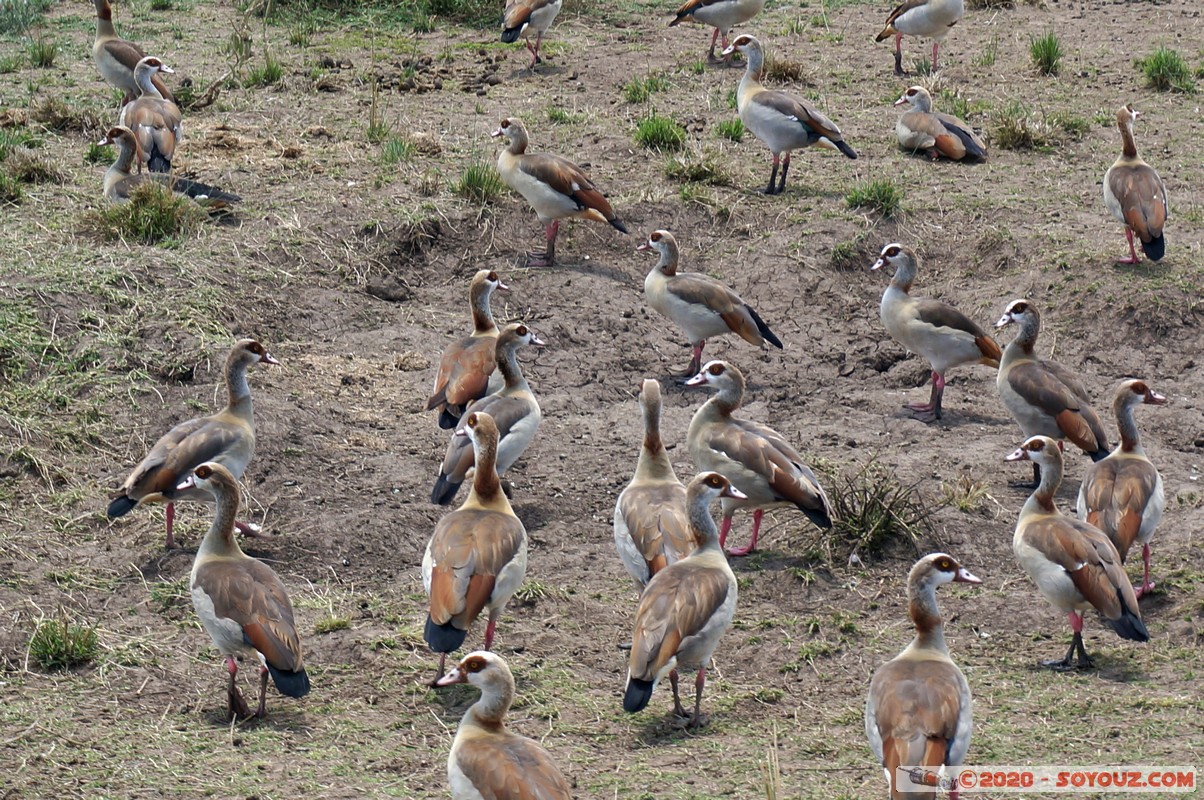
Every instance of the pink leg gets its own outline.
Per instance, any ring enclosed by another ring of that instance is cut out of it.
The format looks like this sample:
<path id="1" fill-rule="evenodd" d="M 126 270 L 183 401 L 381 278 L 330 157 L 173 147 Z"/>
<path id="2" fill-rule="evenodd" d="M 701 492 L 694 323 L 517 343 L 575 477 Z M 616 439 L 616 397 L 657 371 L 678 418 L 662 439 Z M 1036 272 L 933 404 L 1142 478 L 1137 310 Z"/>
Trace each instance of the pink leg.
<path id="1" fill-rule="evenodd" d="M 670 671 L 669 676 L 673 694 L 674 702 L 674 715 L 685 718 L 687 715 L 684 708 L 681 704 L 679 694 L 679 675 L 676 669 Z"/>
<path id="2" fill-rule="evenodd" d="M 906 73 L 902 66 L 902 53 L 901 48 L 902 34 L 896 34 L 895 39 L 896 48 L 895 49 L 895 75 L 904 75 Z"/>
<path id="3" fill-rule="evenodd" d="M 708 61 L 712 61 L 715 60 L 715 46 L 720 32 L 718 28 L 715 28 L 713 34 L 708 53 Z"/>
<path id="4" fill-rule="evenodd" d="M 935 397 L 936 389 L 936 382 L 938 378 L 937 374 L 934 370 L 931 374 L 931 379 L 933 383 L 933 389 L 928 403 L 915 403 L 905 404 L 904 408 L 918 412 L 929 412 L 933 410 L 934 406 L 933 398 Z"/>
<path id="5" fill-rule="evenodd" d="M 1082 615 L 1074 611 L 1068 612 L 1068 620 L 1073 632 L 1077 634 L 1081 634 L 1084 622 Z"/>
<path id="6" fill-rule="evenodd" d="M 1148 543 L 1143 545 L 1142 549 L 1143 561 L 1143 581 L 1141 587 L 1135 587 L 1135 595 L 1140 599 L 1154 589 L 1155 585 L 1150 579 L 1150 547 Z"/>
<path id="7" fill-rule="evenodd" d="M 932 70 L 935 74 L 938 68 L 938 57 L 939 41 L 934 40 L 933 44 L 932 61 Z"/>
<path id="8" fill-rule="evenodd" d="M 492 618 L 488 622 L 485 633 L 484 649 L 488 651 L 492 650 L 492 644 L 495 633 L 496 620 Z"/>
<path id="9" fill-rule="evenodd" d="M 1134 242 L 1134 236 L 1131 228 L 1126 227 L 1125 234 L 1131 255 L 1127 258 L 1118 259 L 1117 263 L 1122 264 L 1134 264 L 1139 263 L 1140 259 L 1136 253 Z"/>
<path id="10" fill-rule="evenodd" d="M 705 684 L 705 677 L 706 673 L 705 666 L 701 666 L 698 671 L 695 683 L 696 688 L 696 692 L 694 712 L 687 727 L 696 728 L 702 725 L 705 721 L 701 713 L 700 707 Z"/>
<path id="11" fill-rule="evenodd" d="M 259 703 L 256 715 L 259 718 L 264 718 L 266 715 L 266 693 L 269 671 L 266 667 L 261 666 L 260 671 L 260 682 Z"/>
<path id="12" fill-rule="evenodd" d="M 743 548 L 732 548 L 727 550 L 728 555 L 735 556 L 744 556 L 749 554 L 755 549 L 759 535 L 759 531 L 764 511 L 761 509 L 756 509 L 753 515 L 753 528 L 749 544 Z"/>
<path id="13" fill-rule="evenodd" d="M 773 164 L 770 179 L 764 193 L 768 195 L 772 195 L 776 193 L 775 185 L 780 161 L 780 157 L 776 152 L 773 156 Z"/>
<path id="14" fill-rule="evenodd" d="M 169 550 L 174 548 L 175 544 L 173 534 L 174 510 L 174 503 L 168 502 L 166 509 L 166 541 L 165 548 Z"/>
<path id="15" fill-rule="evenodd" d="M 685 378 L 690 378 L 697 374 L 701 370 L 702 362 L 702 352 L 705 345 L 705 339 L 694 346 L 692 352 L 692 360 L 680 377 Z"/>
<path id="16" fill-rule="evenodd" d="M 542 37 L 542 32 L 537 34 L 537 38 L 533 53 L 533 61 L 531 67 L 534 71 L 535 66 L 542 61 L 542 60 L 539 54 Z"/>
<path id="17" fill-rule="evenodd" d="M 236 677 L 238 669 L 237 663 L 232 656 L 226 655 L 226 667 L 229 674 L 228 695 L 228 711 L 231 719 L 249 718 L 250 713 L 236 683 Z"/>
<path id="18" fill-rule="evenodd" d="M 720 547 L 723 547 L 730 530 L 732 522 L 732 517 L 729 515 L 725 515 L 722 521 L 719 539 Z"/>

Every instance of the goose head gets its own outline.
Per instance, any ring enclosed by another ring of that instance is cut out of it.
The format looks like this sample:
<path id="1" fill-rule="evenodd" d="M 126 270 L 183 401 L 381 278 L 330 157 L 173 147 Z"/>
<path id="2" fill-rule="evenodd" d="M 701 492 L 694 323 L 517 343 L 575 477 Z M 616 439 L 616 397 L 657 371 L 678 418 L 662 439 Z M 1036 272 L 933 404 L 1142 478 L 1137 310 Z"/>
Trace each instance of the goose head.
<path id="1" fill-rule="evenodd" d="M 937 586 L 955 582 L 980 585 L 982 581 L 964 568 L 950 555 L 943 553 L 932 553 L 917 561 L 910 572 L 909 581 L 921 585 Z"/>
<path id="2" fill-rule="evenodd" d="M 1122 382 L 1117 391 L 1117 402 L 1124 406 L 1129 407 L 1143 404 L 1156 405 L 1166 405 L 1167 397 L 1151 389 L 1145 381 L 1138 379 L 1131 379 Z"/>
<path id="3" fill-rule="evenodd" d="M 925 112 L 931 111 L 932 105 L 932 101 L 930 93 L 924 88 L 920 86 L 911 86 L 895 101 L 894 106 L 909 106 Z"/>
<path id="4" fill-rule="evenodd" d="M 678 246 L 674 236 L 668 230 L 654 230 L 649 236 L 648 240 L 637 247 L 637 252 L 652 252 L 659 255 L 659 265 L 667 275 L 675 274 L 675 268 L 678 261 Z"/>
<path id="5" fill-rule="evenodd" d="M 1039 326 L 1039 315 L 1035 306 L 1029 301 L 1025 299 L 1017 299 L 1010 302 L 1005 309 L 1003 314 L 994 326 L 999 330 L 1012 324 L 1016 324 L 1022 329 Z"/>
<path id="6" fill-rule="evenodd" d="M 740 52 L 748 61 L 754 52 L 759 57 L 762 53 L 762 45 L 754 36 L 747 34 L 742 34 L 735 39 L 731 43 L 720 55 L 729 56 L 735 52 Z"/>
<path id="7" fill-rule="evenodd" d="M 225 492 L 237 490 L 237 481 L 226 467 L 216 462 L 206 462 L 193 469 L 177 487 L 178 491 L 195 487 L 209 492 L 216 497 Z"/>
<path id="8" fill-rule="evenodd" d="M 149 73 L 161 72 L 169 74 L 174 73 L 174 70 L 162 62 L 159 58 L 152 56 L 146 56 L 139 61 L 135 68 L 135 73 L 151 72 Z"/>
<path id="9" fill-rule="evenodd" d="M 1033 436 L 1028 439 L 1018 448 L 1003 459 L 1007 462 L 1029 461 L 1043 468 L 1054 466 L 1060 475 L 1062 464 L 1062 444 L 1048 437 L 1042 436 Z"/>
<path id="10" fill-rule="evenodd" d="M 744 384 L 743 376 L 737 368 L 726 362 L 718 360 L 713 360 L 704 365 L 699 373 L 685 382 L 685 386 L 711 386 L 722 389 L 737 385 L 742 389 Z"/>

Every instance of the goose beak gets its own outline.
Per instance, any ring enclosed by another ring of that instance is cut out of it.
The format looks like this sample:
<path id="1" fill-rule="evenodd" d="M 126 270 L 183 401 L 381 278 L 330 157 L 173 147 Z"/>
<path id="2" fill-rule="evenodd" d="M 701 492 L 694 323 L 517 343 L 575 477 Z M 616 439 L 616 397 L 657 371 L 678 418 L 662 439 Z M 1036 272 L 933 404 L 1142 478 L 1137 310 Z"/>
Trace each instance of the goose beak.
<path id="1" fill-rule="evenodd" d="M 1022 447 L 1020 447 L 1004 458 L 1004 462 L 1015 462 L 1019 461 L 1030 460 L 1029 451 Z"/>
<path id="2" fill-rule="evenodd" d="M 1013 322 L 1011 315 L 1006 313 L 995 323 L 995 328 L 998 329 L 1004 328 Z"/>
<path id="3" fill-rule="evenodd" d="M 720 497 L 724 497 L 734 499 L 747 499 L 747 495 L 739 490 L 733 485 L 729 483 L 727 487 L 720 493 Z"/>
<path id="4" fill-rule="evenodd" d="M 270 365 L 280 365 L 281 362 L 274 357 L 269 353 L 265 352 L 260 359 L 260 363 L 264 363 Z"/>
<path id="5" fill-rule="evenodd" d="M 1165 405 L 1168 401 L 1166 396 L 1152 390 L 1151 390 L 1146 394 L 1143 404 L 1160 405 Z"/>
<path id="6" fill-rule="evenodd" d="M 652 251 L 653 247 L 650 242 L 645 242 L 636 247 L 636 252 Z"/>
<path id="7" fill-rule="evenodd" d="M 491 131 L 490 136 L 494 138 L 500 137 L 504 134 L 501 128 Z"/>
<path id="8" fill-rule="evenodd" d="M 963 568 L 959 568 L 954 578 L 954 582 L 959 582 L 971 584 L 982 584 L 981 580 Z"/>
<path id="9" fill-rule="evenodd" d="M 737 50 L 734 44 L 733 45 L 729 45 L 726 49 L 721 52 L 721 55 L 725 57 L 731 55 Z"/>
<path id="10" fill-rule="evenodd" d="M 176 490 L 179 491 L 187 490 L 196 486 L 195 476 L 193 474 L 189 474 L 183 481 L 176 486 Z"/>
<path id="11" fill-rule="evenodd" d="M 496 290 L 501 293 L 507 293 L 510 291 L 510 287 L 504 283 L 499 280 Z"/>
<path id="12" fill-rule="evenodd" d="M 871 271 L 875 271 L 880 269 L 884 267 L 886 263 L 885 259 L 880 257 L 874 263 L 870 268 Z"/>
<path id="13" fill-rule="evenodd" d="M 902 96 L 892 104 L 896 107 L 908 104 L 909 102 L 906 96 Z"/>
<path id="14" fill-rule="evenodd" d="M 700 372 L 683 383 L 686 386 L 699 386 L 707 383 L 707 377 L 705 372 Z"/>
<path id="15" fill-rule="evenodd" d="M 537 347 L 543 347 L 547 344 L 532 332 L 531 344 Z"/>
<path id="16" fill-rule="evenodd" d="M 451 670 L 451 672 L 435 681 L 433 685 L 437 687 L 443 687 L 456 684 L 467 683 L 467 673 L 458 666 Z"/>
<path id="17" fill-rule="evenodd" d="M 175 70 L 171 68 L 164 64 L 160 64 L 158 71 L 169 74 L 174 74 Z"/>

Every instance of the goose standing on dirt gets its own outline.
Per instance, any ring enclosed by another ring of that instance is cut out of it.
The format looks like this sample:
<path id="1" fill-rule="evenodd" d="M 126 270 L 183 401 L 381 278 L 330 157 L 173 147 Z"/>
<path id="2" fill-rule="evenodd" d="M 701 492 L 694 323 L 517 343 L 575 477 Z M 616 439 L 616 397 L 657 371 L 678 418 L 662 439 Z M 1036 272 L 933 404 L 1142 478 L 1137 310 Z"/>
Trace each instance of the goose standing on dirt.
<path id="1" fill-rule="evenodd" d="M 668 566 L 654 575 L 642 594 L 635 621 L 623 707 L 626 712 L 635 713 L 646 707 L 659 681 L 668 675 L 673 689 L 675 715 L 688 719 L 687 726 L 695 729 L 705 722 L 700 710 L 707 666 L 723 634 L 731 624 L 737 605 L 737 582 L 720 545 L 710 507 L 716 498 L 742 499 L 743 495 L 723 476 L 714 472 L 702 472 L 689 483 L 686 501 L 691 532 L 698 544 L 689 556 Z M 697 669 L 695 705 L 692 716 L 687 714 L 681 704 L 678 689 L 678 668 Z"/>
<path id="2" fill-rule="evenodd" d="M 118 155 L 112 166 L 106 172 L 103 185 L 105 198 L 114 204 L 126 203 L 140 187 L 152 184 L 157 184 L 177 196 L 189 198 L 202 207 L 211 210 L 219 210 L 241 201 L 241 197 L 206 184 L 158 172 L 133 174 L 132 171 L 136 157 L 141 165 L 140 147 L 136 136 L 131 129 L 120 125 L 110 129 L 106 137 L 100 141 L 99 145 L 117 145 Z"/>
<path id="3" fill-rule="evenodd" d="M 897 768 L 901 766 L 923 766 L 934 770 L 961 765 L 968 750 L 972 729 L 972 701 L 969 686 L 962 672 L 950 658 L 943 634 L 943 622 L 936 600 L 936 587 L 953 582 L 976 585 L 982 582 L 962 567 L 949 554 L 935 553 L 920 559 L 910 570 L 907 587 L 910 617 L 916 631 L 915 639 L 904 651 L 876 671 L 871 682 L 865 708 L 865 728 L 872 750 L 884 769 L 892 798 L 905 798 L 910 796 L 894 785 Z"/>
<path id="4" fill-rule="evenodd" d="M 485 651 L 476 651 L 465 656 L 453 670 L 435 682 L 438 687 L 467 683 L 481 690 L 480 698 L 465 713 L 458 727 L 448 759 L 448 776 L 452 800 L 481 800 L 485 798 L 524 800 L 571 800 L 572 794 L 570 786 L 546 749 L 534 740 L 511 732 L 506 728 L 505 717 L 515 697 L 515 680 L 506 662 L 496 654 Z"/>
<path id="5" fill-rule="evenodd" d="M 444 674 L 446 655 L 458 649 L 464 642 L 468 629 L 484 609 L 488 609 L 488 620 L 484 638 L 484 649 L 491 649 L 497 620 L 507 603 L 524 579 L 527 559 L 527 538 L 524 526 L 514 513 L 502 489 L 495 467 L 497 455 L 498 429 L 490 414 L 474 412 L 466 415 L 464 426 L 475 450 L 475 473 L 468 497 L 460 507 L 440 520 L 426 549 L 422 564 L 424 584 L 429 600 L 429 609 L 424 631 L 424 639 L 433 651 L 440 654 L 439 677 Z"/>
<path id="6" fill-rule="evenodd" d="M 845 143 L 838 127 L 801 97 L 783 92 L 766 89 L 761 82 L 764 70 L 764 56 L 761 43 L 753 36 L 741 35 L 722 53 L 728 57 L 734 51 L 742 52 L 747 62 L 746 71 L 739 84 L 737 99 L 739 115 L 745 126 L 770 148 L 773 158 L 773 166 L 766 194 L 779 194 L 784 190 L 792 151 L 814 145 L 838 150 L 851 159 L 857 159 L 857 153 Z M 774 185 L 780 162 L 782 167 L 781 181 Z"/>
<path id="7" fill-rule="evenodd" d="M 676 323 L 686 334 L 693 348 L 692 359 L 683 376 L 694 376 L 701 367 L 702 352 L 707 338 L 729 333 L 734 333 L 753 345 L 763 348 L 766 340 L 781 350 L 782 343 L 751 306 L 721 282 L 703 274 L 678 271 L 679 251 L 675 238 L 668 231 L 658 230 L 651 233 L 647 242 L 638 246 L 637 251 L 655 251 L 660 259 L 646 277 L 644 285 L 645 297 L 654 310 Z"/>
<path id="8" fill-rule="evenodd" d="M 919 259 L 914 251 L 896 242 L 885 246 L 870 270 L 876 270 L 889 266 L 893 271 L 891 282 L 883 294 L 880 306 L 880 318 L 887 331 L 906 348 L 927 360 L 931 365 L 932 392 L 927 404 L 910 403 L 903 406 L 915 413 L 916 418 L 927 423 L 942 419 L 941 404 L 947 370 L 957 365 L 977 363 L 997 369 L 1002 355 L 1000 348 L 978 325 L 952 306 L 930 298 L 914 298 L 909 295 L 918 269 Z"/>
<path id="9" fill-rule="evenodd" d="M 180 488 L 212 494 L 215 504 L 215 517 L 199 548 L 193 565 L 189 584 L 193 606 L 205 630 L 224 657 L 229 675 L 228 697 L 231 720 L 250 717 L 249 710 L 236 684 L 237 664 L 235 656 L 241 654 L 253 655 L 260 663 L 260 690 L 257 717 L 265 717 L 266 690 L 269 673 L 280 693 L 298 699 L 310 691 L 310 681 L 304 667 L 300 640 L 294 623 L 293 609 L 284 585 L 269 566 L 244 554 L 234 537 L 235 519 L 239 507 L 240 491 L 235 477 L 222 464 L 211 462 L 198 466 Z"/>
<path id="10" fill-rule="evenodd" d="M 497 339 L 496 350 L 496 364 L 504 382 L 503 388 L 469 404 L 464 413 L 487 412 L 497 425 L 499 433 L 497 451 L 496 470 L 499 475 L 504 474 L 531 444 L 541 420 L 540 407 L 520 367 L 517 356 L 518 349 L 529 344 L 542 348 L 545 344 L 525 324 L 515 323 L 506 326 Z M 433 504 L 446 505 L 452 501 L 474 462 L 473 448 L 466 434 L 456 432 L 450 442 L 431 496 Z"/>
<path id="11" fill-rule="evenodd" d="M 230 351 L 225 363 L 226 406 L 215 414 L 190 420 L 177 425 L 159 439 L 111 499 L 106 513 L 110 520 L 121 517 L 139 505 L 150 502 L 166 502 L 166 549 L 173 548 L 174 502 L 180 500 L 211 501 L 210 492 L 200 488 L 180 488 L 180 484 L 201 464 L 214 461 L 230 472 L 236 480 L 242 476 L 254 452 L 255 442 L 253 407 L 247 376 L 248 367 L 257 363 L 276 365 L 280 363 L 258 342 L 248 338 L 237 342 Z M 259 528 L 243 523 L 234 523 L 245 535 L 257 535 Z"/>
<path id="12" fill-rule="evenodd" d="M 722 35 L 722 46 L 726 52 L 723 60 L 726 65 L 731 63 L 732 52 L 727 51 L 729 44 L 728 38 L 733 28 L 750 20 L 762 11 L 766 0 L 688 0 L 676 10 L 675 18 L 669 23 L 670 28 L 684 21 L 694 22 L 714 27 L 714 30 L 707 56 L 709 62 L 715 61 L 715 48 L 717 39 Z"/>
<path id="13" fill-rule="evenodd" d="M 913 152 L 924 150 L 933 161 L 941 157 L 957 161 L 977 162 L 987 160 L 986 145 L 967 123 L 956 117 L 933 110 L 931 94 L 921 86 L 912 86 L 893 105 L 904 106 L 908 107 L 897 121 L 896 132 L 901 148 Z"/>
<path id="14" fill-rule="evenodd" d="M 624 566 L 640 588 L 644 588 L 653 575 L 691 553 L 697 545 L 690 530 L 686 501 L 686 489 L 676 475 L 661 438 L 660 423 L 662 405 L 660 384 L 654 379 L 644 379 L 639 398 L 643 416 L 644 434 L 634 476 L 620 494 L 615 507 L 613 524 L 615 545 Z"/>
<path id="15" fill-rule="evenodd" d="M 502 282 L 497 272 L 488 270 L 479 270 L 472 278 L 469 289 L 469 300 L 474 333 L 451 344 L 443 352 L 431 395 L 426 406 L 426 410 L 439 410 L 439 427 L 450 430 L 456 426 L 469 403 L 482 397 L 488 392 L 491 376 L 496 368 L 496 344 L 499 333 L 492 314 L 490 303 L 494 291 L 509 292 L 509 287 Z"/>
<path id="16" fill-rule="evenodd" d="M 1081 484 L 1077 500 L 1077 517 L 1105 532 L 1116 548 L 1122 564 L 1134 542 L 1142 542 L 1143 583 L 1134 590 L 1139 599 L 1155 587 L 1150 578 L 1150 541 L 1166 507 L 1162 478 L 1142 447 L 1134 416 L 1134 410 L 1139 404 L 1164 405 L 1167 401 L 1166 397 L 1154 391 L 1142 380 L 1125 380 L 1118 388 L 1113 405 L 1120 435 L 1120 445 L 1107 457 L 1091 466 Z"/>
<path id="17" fill-rule="evenodd" d="M 543 33 L 547 31 L 561 10 L 563 0 L 510 0 L 505 9 L 502 26 L 501 41 L 505 43 L 513 43 L 521 36 L 527 49 L 533 55 L 530 70 L 534 71 L 536 64 L 543 62 L 539 52 Z M 530 36 L 533 32 L 536 36 L 536 41 L 533 47 L 530 41 Z"/>
<path id="18" fill-rule="evenodd" d="M 1148 641 L 1148 633 L 1141 619 L 1137 599 L 1125 573 L 1118 552 L 1106 535 L 1095 526 L 1060 513 L 1053 500 L 1063 475 L 1063 456 L 1058 444 L 1050 437 L 1032 436 L 1007 457 L 1006 461 L 1029 461 L 1040 465 L 1040 484 L 1021 509 L 1013 541 L 1013 550 L 1017 559 L 1043 596 L 1059 610 L 1067 614 L 1074 635 L 1070 648 L 1063 659 L 1041 663 L 1059 670 L 1074 669 L 1076 652 L 1078 668 L 1092 666 L 1082 641 L 1083 611 L 1095 607 L 1107 620 L 1109 625 L 1121 638 L 1141 642 Z"/>
<path id="19" fill-rule="evenodd" d="M 1125 233 L 1130 252 L 1129 257 L 1117 261 L 1123 264 L 1136 264 L 1139 260 L 1134 245 L 1134 233 L 1140 239 L 1143 251 L 1152 261 L 1159 261 L 1165 253 L 1164 225 L 1169 214 L 1169 206 L 1165 185 L 1157 172 L 1137 154 L 1132 124 L 1142 115 L 1129 104 L 1117 111 L 1116 121 L 1122 140 L 1122 153 L 1107 171 L 1103 181 L 1103 193 L 1105 205 L 1113 216 L 1125 226 Z"/>
<path id="20" fill-rule="evenodd" d="M 182 115 L 175 103 L 164 99 L 152 81 L 152 77 L 159 72 L 170 73 L 174 72 L 156 57 L 149 56 L 140 60 L 135 70 L 135 75 L 140 92 L 139 98 L 121 108 L 119 124 L 133 130 L 138 141 L 140 158 L 139 171 L 144 160 L 151 172 L 170 173 L 176 147 L 182 136 Z"/>
<path id="21" fill-rule="evenodd" d="M 608 223 L 623 234 L 629 233 L 626 227 L 616 215 L 609 202 L 577 164 L 555 155 L 526 153 L 528 134 L 522 122 L 518 118 L 510 117 L 501 119 L 500 126 L 490 135 L 509 139 L 509 144 L 499 152 L 498 170 L 505 183 L 529 202 L 546 228 L 547 247 L 544 254 L 532 254 L 528 260 L 528 266 L 552 266 L 555 259 L 555 244 L 561 219 L 574 218 Z"/>
<path id="22" fill-rule="evenodd" d="M 1002 402 L 1019 425 L 1024 437 L 1047 436 L 1057 440 L 1068 439 L 1097 462 L 1109 455 L 1107 438 L 1099 418 L 1092 406 L 1082 381 L 1076 374 L 1059 363 L 1038 358 L 1033 350 L 1040 331 L 1040 317 L 1037 308 L 1028 300 L 1018 299 L 1010 302 L 996 325 L 997 329 L 1015 323 L 1020 330 L 1004 350 L 997 378 L 997 387 Z M 1033 488 L 1040 480 L 1039 461 L 1033 460 Z"/>
<path id="23" fill-rule="evenodd" d="M 759 423 L 733 417 L 733 412 L 741 406 L 746 381 L 740 371 L 728 362 L 711 361 L 694 377 L 687 381 L 687 386 L 709 385 L 719 390 L 694 414 L 688 432 L 690 456 L 698 469 L 715 471 L 728 478 L 744 497 L 727 497 L 722 501 L 723 521 L 719 540 L 721 547 L 726 543 L 734 511 L 746 506 L 754 508 L 752 537 L 746 548 L 728 548 L 727 553 L 734 556 L 745 556 L 756 548 L 764 509 L 792 505 L 798 508 L 818 527 L 826 529 L 832 526 L 829 501 L 813 472 L 803 463 L 801 455 L 777 432 Z"/>
<path id="24" fill-rule="evenodd" d="M 932 73 L 938 71 L 938 55 L 939 45 L 949 31 L 964 15 L 964 0 L 906 0 L 891 12 L 882 31 L 876 36 L 875 41 L 881 42 L 893 35 L 895 39 L 895 75 L 907 75 L 902 66 L 901 40 L 904 35 L 933 39 L 932 60 Z"/>
<path id="25" fill-rule="evenodd" d="M 92 52 L 100 74 L 112 86 L 125 92 L 122 105 L 129 103 L 138 96 L 139 91 L 135 73 L 136 65 L 146 54 L 136 45 L 117 36 L 112 20 L 112 8 L 109 0 L 94 0 L 97 17 L 96 33 Z M 153 84 L 162 97 L 174 103 L 174 97 L 157 75 L 151 78 Z"/>

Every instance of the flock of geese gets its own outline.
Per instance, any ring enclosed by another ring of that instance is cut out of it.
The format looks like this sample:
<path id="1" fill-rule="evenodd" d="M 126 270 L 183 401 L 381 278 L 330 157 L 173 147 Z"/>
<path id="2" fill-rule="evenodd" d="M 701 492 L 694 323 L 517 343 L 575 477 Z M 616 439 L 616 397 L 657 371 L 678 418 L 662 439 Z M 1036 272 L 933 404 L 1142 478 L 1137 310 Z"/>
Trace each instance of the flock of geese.
<path id="1" fill-rule="evenodd" d="M 738 413 L 745 393 L 745 375 L 729 361 L 701 361 L 706 339 L 732 333 L 755 347 L 783 345 L 756 310 L 718 279 L 681 270 L 678 243 L 670 231 L 656 229 L 638 249 L 658 256 L 643 285 L 648 305 L 678 326 L 693 349 L 684 384 L 715 390 L 692 417 L 686 444 L 699 474 L 683 484 L 675 473 L 660 434 L 661 385 L 645 379 L 639 397 L 645 429 L 633 477 L 615 503 L 615 550 L 640 591 L 633 623 L 623 709 L 642 711 L 666 676 L 671 683 L 675 712 L 690 728 L 701 725 L 706 668 L 737 610 L 737 584 L 727 559 L 755 549 L 765 509 L 793 506 L 820 528 L 832 527 L 832 506 L 819 480 L 785 436 Z M 1121 443 L 1113 450 L 1083 383 L 1073 371 L 1035 353 L 1041 317 L 1029 299 L 1010 302 L 995 327 L 1017 326 L 1016 337 L 1002 350 L 981 326 L 947 303 L 911 294 L 921 264 L 914 251 L 898 243 L 885 246 L 871 268 L 892 274 L 879 308 L 885 331 L 932 366 L 929 401 L 905 406 L 921 422 L 940 420 L 946 372 L 963 364 L 996 368 L 999 397 L 1027 440 L 1006 459 L 1033 464 L 1033 492 L 1019 514 L 1013 544 L 1016 557 L 1044 597 L 1070 619 L 1073 637 L 1065 658 L 1045 663 L 1061 670 L 1091 665 L 1081 636 L 1084 612 L 1094 607 L 1121 638 L 1148 640 L 1137 599 L 1153 588 L 1149 572 L 1150 542 L 1164 507 L 1162 480 L 1142 448 L 1134 418 L 1135 406 L 1167 402 L 1142 380 L 1126 380 L 1116 391 L 1113 405 Z M 490 298 L 509 289 L 495 271 L 480 270 L 467 287 L 473 330 L 444 350 L 427 408 L 452 435 L 432 489 L 431 502 L 448 506 L 468 482 L 465 501 L 438 521 L 423 558 L 422 575 L 429 601 L 423 637 L 440 660 L 434 686 L 470 682 L 482 692 L 458 728 L 447 766 L 453 798 L 569 798 L 569 785 L 543 746 L 508 731 L 503 722 L 516 688 L 505 660 L 490 652 L 500 616 L 527 573 L 527 537 L 502 478 L 534 440 L 541 421 L 540 405 L 520 366 L 519 350 L 544 344 L 524 322 L 496 326 Z M 240 481 L 255 448 L 249 368 L 280 363 L 259 342 L 245 338 L 233 346 L 225 364 L 226 406 L 215 414 L 179 424 L 159 439 L 110 500 L 108 516 L 115 519 L 148 502 L 166 502 L 166 546 L 172 549 L 175 501 L 207 500 L 216 510 L 191 568 L 190 593 L 199 618 L 226 662 L 230 717 L 251 716 L 236 680 L 240 654 L 260 662 L 259 716 L 264 715 L 267 681 L 285 695 L 302 698 L 310 688 L 288 593 L 269 566 L 242 553 L 235 535 L 266 536 L 257 526 L 239 521 Z M 910 571 L 907 588 L 916 640 L 872 677 L 865 713 L 867 735 L 895 796 L 894 769 L 900 765 L 954 766 L 968 753 L 971 728 L 971 690 L 946 649 L 935 592 L 942 583 L 981 583 L 947 553 L 921 558 Z M 105 178 L 105 197 L 124 203 L 141 184 L 154 182 L 182 195 L 223 205 L 239 197 L 170 174 L 183 118 L 162 78 L 171 68 L 115 34 L 109 0 L 96 0 L 95 60 L 106 81 L 125 93 L 119 120 L 106 137 L 120 152 Z M 746 66 L 737 97 L 740 118 L 774 156 L 766 194 L 784 191 L 792 151 L 816 145 L 858 158 L 835 124 L 800 97 L 763 87 L 764 51 L 754 36 L 728 34 L 761 11 L 764 0 L 690 0 L 669 25 L 689 20 L 714 27 L 708 58 L 742 56 Z M 502 179 L 529 202 L 546 228 L 546 248 L 529 263 L 552 266 L 560 220 L 575 218 L 604 222 L 627 234 L 609 201 L 578 166 L 560 156 L 529 153 L 524 123 L 509 116 L 492 135 L 509 140 L 497 158 Z M 1163 256 L 1167 201 L 1160 177 L 1137 156 L 1131 129 L 1138 113 L 1127 105 L 1116 114 L 1124 150 L 1104 179 L 1105 206 L 1124 224 L 1133 262 L 1135 234 L 1151 259 Z M 933 111 L 930 93 L 915 85 L 901 95 L 897 133 L 902 148 L 956 160 L 985 160 L 987 148 L 966 122 Z M 893 11 L 877 40 L 896 37 L 895 70 L 902 75 L 903 35 L 932 38 L 934 68 L 940 41 L 962 15 L 962 0 L 908 0 Z M 502 41 L 524 39 L 536 68 L 544 35 L 560 10 L 560 0 L 515 0 L 505 10 Z M 1060 513 L 1053 500 L 1063 476 L 1063 441 L 1082 449 L 1094 462 L 1081 483 L 1075 518 Z M 473 624 L 485 617 L 484 646 L 446 671 L 446 656 L 461 649 Z M 752 510 L 749 544 L 724 550 L 738 509 Z M 1131 548 L 1141 542 L 1144 578 L 1135 590 L 1121 566 Z M 693 711 L 682 707 L 678 670 L 696 671 Z M 716 527 L 710 508 L 721 502 L 722 524 Z"/>

